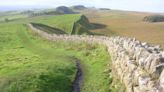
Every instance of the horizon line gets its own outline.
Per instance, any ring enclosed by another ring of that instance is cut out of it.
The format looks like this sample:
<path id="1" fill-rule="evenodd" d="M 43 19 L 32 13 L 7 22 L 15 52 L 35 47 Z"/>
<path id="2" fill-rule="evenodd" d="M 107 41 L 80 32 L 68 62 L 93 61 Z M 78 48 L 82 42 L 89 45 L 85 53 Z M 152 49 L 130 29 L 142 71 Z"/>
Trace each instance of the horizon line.
<path id="1" fill-rule="evenodd" d="M 51 9 L 56 8 L 62 6 L 70 7 L 73 6 L 77 6 L 75 5 L 65 5 L 51 6 L 44 6 L 40 5 L 42 6 L 28 5 L 19 5 L 19 7 L 15 5 L 16 6 L 12 5 L 14 6 L 10 6 L 4 5 L 6 6 L 0 6 L 0 12 L 4 12 L 15 11 L 24 11 L 29 10 L 36 9 L 40 10 L 38 9 Z M 160 13 L 164 14 L 164 12 L 160 11 L 162 12 L 158 11 L 148 11 L 144 10 L 146 11 L 142 10 L 144 11 L 140 10 L 136 10 L 122 9 L 115 8 L 103 7 L 99 7 L 86 5 L 82 5 L 88 8 L 93 8 L 97 9 L 102 8 L 107 8 L 112 10 L 116 10 L 120 11 L 118 10 L 122 11 L 137 12 L 152 13 Z M 81 4 L 76 4 L 79 5 Z"/>

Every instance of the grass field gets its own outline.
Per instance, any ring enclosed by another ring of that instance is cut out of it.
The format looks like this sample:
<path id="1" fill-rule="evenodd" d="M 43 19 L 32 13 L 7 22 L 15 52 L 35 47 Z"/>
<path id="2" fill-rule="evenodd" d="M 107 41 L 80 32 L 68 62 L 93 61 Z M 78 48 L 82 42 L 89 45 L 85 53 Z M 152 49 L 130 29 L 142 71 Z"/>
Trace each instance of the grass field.
<path id="1" fill-rule="evenodd" d="M 164 22 L 152 23 L 142 21 L 144 17 L 150 15 L 154 15 L 154 13 L 135 12 L 125 11 L 113 10 L 107 11 L 87 10 L 83 12 L 89 19 L 90 21 L 94 23 L 98 23 L 106 25 L 107 26 L 101 29 L 92 30 L 92 32 L 95 32 L 104 34 L 109 36 L 114 35 L 118 35 L 125 36 L 133 38 L 134 37 L 142 41 L 145 41 L 152 44 L 161 45 L 164 50 Z"/>
<path id="2" fill-rule="evenodd" d="M 42 17 L 38 17 L 33 20 L 26 19 L 22 19 L 6 23 L 0 23 L 0 81 L 0 92 L 71 92 L 71 87 L 77 71 L 75 62 L 76 58 L 80 59 L 84 70 L 84 78 L 82 87 L 81 92 L 91 92 L 89 91 L 98 92 L 109 92 L 109 86 L 112 79 L 109 75 L 110 74 L 103 71 L 107 68 L 107 64 L 111 61 L 109 56 L 105 47 L 94 44 L 92 45 L 85 43 L 78 43 L 56 42 L 51 42 L 43 39 L 39 37 L 35 34 L 30 33 L 32 32 L 23 24 L 37 20 L 46 24 L 51 25 L 55 24 L 55 17 L 46 17 L 46 18 Z M 54 21 L 49 21 L 54 18 Z M 68 29 L 71 27 L 69 25 Z M 67 22 L 66 25 L 63 26 L 67 26 Z M 67 15 L 70 16 L 72 15 Z"/>
<path id="3" fill-rule="evenodd" d="M 27 29 L 21 24 L 0 24 L 1 27 L 0 32 L 1 41 L 0 42 L 1 49 L 0 54 L 0 91 L 3 92 L 39 92 L 54 92 L 54 90 L 60 92 L 66 92 L 66 90 L 69 92 L 71 89 L 71 84 L 74 79 L 75 75 L 76 69 L 74 62 L 75 60 L 71 58 L 66 55 L 59 53 L 57 50 L 53 49 L 43 41 L 38 39 L 38 38 L 31 36 L 26 33 Z"/>
<path id="4" fill-rule="evenodd" d="M 77 43 L 79 44 L 71 43 L 64 43 L 58 42 L 54 44 L 58 44 L 55 46 L 59 46 L 65 48 L 65 49 L 69 55 L 71 55 L 81 60 L 82 68 L 84 73 L 82 87 L 80 92 L 115 92 L 113 91 L 118 89 L 116 88 L 114 88 L 110 89 L 111 81 L 112 81 L 112 77 L 110 76 L 110 72 L 104 72 L 104 70 L 108 69 L 107 63 L 108 64 L 112 63 L 111 62 L 110 56 L 108 54 L 105 47 L 97 45 L 93 45 L 85 43 Z"/>
<path id="5" fill-rule="evenodd" d="M 84 25 L 86 24 L 85 22 L 86 22 L 84 18 L 83 18 L 81 14 L 65 14 L 61 15 L 56 15 L 52 16 L 48 15 L 33 17 L 26 18 L 20 19 L 18 19 L 12 22 L 18 21 L 17 22 L 26 24 L 32 22 L 30 23 L 35 23 L 48 26 L 52 28 L 56 28 L 62 31 L 63 31 L 68 34 L 90 34 L 92 33 L 88 31 L 88 26 Z M 90 23 L 87 23 L 87 25 L 88 24 Z"/>
<path id="6" fill-rule="evenodd" d="M 70 34 L 72 31 L 74 23 L 80 18 L 81 14 L 67 14 L 69 15 L 65 14 L 67 15 L 63 15 L 53 16 L 46 17 L 42 16 L 44 17 L 38 17 L 31 20 L 37 23 L 40 23 L 51 26 L 52 27 L 58 28 L 64 31 L 65 31 L 65 32 Z"/>
<path id="7" fill-rule="evenodd" d="M 21 14 L 21 12 L 19 11 L 11 11 L 7 12 L 0 12 L 0 22 L 4 22 L 6 18 L 7 19 L 10 21 L 23 18 L 27 18 L 28 16 L 28 14 Z"/>

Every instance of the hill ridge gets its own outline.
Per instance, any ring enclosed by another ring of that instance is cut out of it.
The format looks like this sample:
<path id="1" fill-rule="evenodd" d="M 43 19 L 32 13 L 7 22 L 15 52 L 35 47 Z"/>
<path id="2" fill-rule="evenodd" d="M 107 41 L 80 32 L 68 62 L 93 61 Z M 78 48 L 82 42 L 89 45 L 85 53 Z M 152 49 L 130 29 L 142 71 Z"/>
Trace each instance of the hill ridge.
<path id="1" fill-rule="evenodd" d="M 89 31 L 88 29 L 91 27 L 91 23 L 90 25 L 88 18 L 84 15 L 80 15 L 79 19 L 74 22 L 72 29 L 71 34 L 94 34 L 90 32 Z"/>

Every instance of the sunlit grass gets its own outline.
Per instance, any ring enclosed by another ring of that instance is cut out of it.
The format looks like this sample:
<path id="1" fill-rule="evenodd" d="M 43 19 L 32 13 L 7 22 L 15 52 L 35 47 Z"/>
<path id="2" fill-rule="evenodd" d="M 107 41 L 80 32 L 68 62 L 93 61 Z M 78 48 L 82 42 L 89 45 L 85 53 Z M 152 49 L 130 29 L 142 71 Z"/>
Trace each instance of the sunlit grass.
<path id="1" fill-rule="evenodd" d="M 0 24 L 0 47 L 2 48 L 0 51 L 0 92 L 37 92 L 35 91 L 43 92 L 71 92 L 72 83 L 75 77 L 76 71 L 75 60 L 77 60 L 73 58 L 78 58 L 82 65 L 84 73 L 84 77 L 83 84 L 81 90 L 83 92 L 88 92 L 92 90 L 94 92 L 109 92 L 110 80 L 109 75 L 103 71 L 107 68 L 107 64 L 111 62 L 109 56 L 105 47 L 96 44 L 78 43 L 73 43 L 58 41 L 60 42 L 53 42 L 45 40 L 34 34 L 24 25 L 20 23 L 14 22 L 16 23 L 10 22 L 12 23 L 6 23 Z"/>

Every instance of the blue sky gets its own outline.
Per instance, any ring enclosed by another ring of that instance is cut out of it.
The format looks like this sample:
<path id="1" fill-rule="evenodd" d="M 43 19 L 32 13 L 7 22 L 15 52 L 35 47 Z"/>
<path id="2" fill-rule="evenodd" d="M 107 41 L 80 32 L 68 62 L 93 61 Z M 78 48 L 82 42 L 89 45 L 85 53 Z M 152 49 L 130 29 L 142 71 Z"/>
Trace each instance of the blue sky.
<path id="1" fill-rule="evenodd" d="M 104 7 L 110 8 L 113 9 L 130 10 L 131 11 L 139 11 L 156 12 L 160 12 L 164 13 L 164 0 L 0 0 L 0 10 L 7 8 L 5 10 L 14 8 L 12 9 L 34 8 L 49 8 L 56 7 L 62 5 L 70 6 L 73 5 L 82 4 L 87 6 Z"/>

